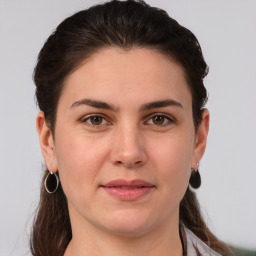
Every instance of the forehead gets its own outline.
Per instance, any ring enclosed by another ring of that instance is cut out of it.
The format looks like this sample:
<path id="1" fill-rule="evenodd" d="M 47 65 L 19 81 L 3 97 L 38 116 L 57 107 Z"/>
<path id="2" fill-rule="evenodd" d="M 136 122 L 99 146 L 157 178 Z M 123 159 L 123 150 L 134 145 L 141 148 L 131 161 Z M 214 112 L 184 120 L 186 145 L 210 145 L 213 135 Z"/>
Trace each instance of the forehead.
<path id="1" fill-rule="evenodd" d="M 117 104 L 127 102 L 128 98 L 133 102 L 146 101 L 152 101 L 160 99 L 167 96 L 180 101 L 188 101 L 189 106 L 191 101 L 191 97 L 182 67 L 169 57 L 155 50 L 149 49 L 142 49 L 138 48 L 127 51 L 117 48 L 108 48 L 99 51 L 88 58 L 72 73 L 66 79 L 60 100 L 69 101 L 70 104 L 82 98 L 95 98 L 99 100 L 110 101 L 115 101 Z"/>

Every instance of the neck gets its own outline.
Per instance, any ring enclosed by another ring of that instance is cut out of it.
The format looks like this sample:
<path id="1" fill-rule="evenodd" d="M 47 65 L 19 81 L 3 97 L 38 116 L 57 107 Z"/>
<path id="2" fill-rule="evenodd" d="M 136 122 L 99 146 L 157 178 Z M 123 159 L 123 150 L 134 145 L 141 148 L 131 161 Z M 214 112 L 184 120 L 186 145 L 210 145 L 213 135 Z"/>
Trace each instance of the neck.
<path id="1" fill-rule="evenodd" d="M 135 256 L 159 256 L 157 255 L 166 256 L 182 256 L 182 243 L 179 234 L 178 217 L 175 224 L 172 222 L 165 223 L 156 229 L 137 235 L 124 235 L 111 233 L 94 226 L 90 223 L 87 222 L 82 225 L 78 218 L 73 218 L 73 223 L 71 220 L 72 228 L 72 232 L 73 236 L 65 252 L 64 256 L 73 256 L 77 255 L 84 256 L 96 256 L 100 255 L 103 256 L 107 255 L 116 256 Z"/>

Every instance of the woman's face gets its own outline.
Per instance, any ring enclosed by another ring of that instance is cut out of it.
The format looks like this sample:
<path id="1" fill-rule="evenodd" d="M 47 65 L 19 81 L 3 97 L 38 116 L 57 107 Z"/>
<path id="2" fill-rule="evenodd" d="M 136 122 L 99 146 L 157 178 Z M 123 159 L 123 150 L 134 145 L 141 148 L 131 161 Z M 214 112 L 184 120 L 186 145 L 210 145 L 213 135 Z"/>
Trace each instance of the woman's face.
<path id="1" fill-rule="evenodd" d="M 196 166 L 202 156 L 205 146 L 208 128 L 208 112 L 205 111 L 202 123 L 196 134 L 194 127 L 192 115 L 192 99 L 181 66 L 160 53 L 149 49 L 136 49 L 125 51 L 113 48 L 100 51 L 87 60 L 66 79 L 58 105 L 54 139 L 44 122 L 44 118 L 41 112 L 38 117 L 38 127 L 42 149 L 48 169 L 55 172 L 59 170 L 60 180 L 68 201 L 72 228 L 90 227 L 118 234 L 129 235 L 138 235 L 159 228 L 178 224 L 179 204 L 188 186 L 191 168 Z"/>

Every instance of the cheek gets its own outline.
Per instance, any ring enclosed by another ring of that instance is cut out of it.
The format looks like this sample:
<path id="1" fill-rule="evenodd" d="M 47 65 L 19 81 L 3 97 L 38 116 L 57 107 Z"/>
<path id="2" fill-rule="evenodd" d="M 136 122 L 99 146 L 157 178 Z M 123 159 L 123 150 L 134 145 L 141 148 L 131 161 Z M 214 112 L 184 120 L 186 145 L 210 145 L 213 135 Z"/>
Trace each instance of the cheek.
<path id="1" fill-rule="evenodd" d="M 97 176 L 106 157 L 106 147 L 104 148 L 105 143 L 97 143 L 97 140 L 94 138 L 87 137 L 82 134 L 75 135 L 71 132 L 66 132 L 64 137 L 59 134 L 59 138 L 60 139 L 56 138 L 56 153 L 60 177 L 63 189 L 67 195 L 71 193 L 73 194 L 78 192 L 90 194 L 89 188 L 96 187 L 97 185 Z"/>
<path id="2" fill-rule="evenodd" d="M 161 186 L 162 183 L 165 193 L 172 195 L 182 196 L 186 189 L 187 188 L 190 175 L 191 164 L 193 153 L 193 141 L 192 136 L 187 136 L 183 134 L 180 136 L 176 134 L 174 138 L 166 138 L 156 147 L 152 147 L 152 157 L 155 167 L 159 170 L 158 181 Z"/>
<path id="3" fill-rule="evenodd" d="M 180 136 L 176 134 L 175 136 L 171 137 L 167 137 L 158 142 L 157 146 L 155 146 L 155 143 L 151 145 L 152 151 L 152 155 L 151 157 L 158 161 L 160 165 L 163 165 L 164 169 L 168 168 L 174 172 L 177 173 L 190 169 L 191 165 L 191 162 L 193 154 L 193 139 L 189 136 L 182 134 Z"/>

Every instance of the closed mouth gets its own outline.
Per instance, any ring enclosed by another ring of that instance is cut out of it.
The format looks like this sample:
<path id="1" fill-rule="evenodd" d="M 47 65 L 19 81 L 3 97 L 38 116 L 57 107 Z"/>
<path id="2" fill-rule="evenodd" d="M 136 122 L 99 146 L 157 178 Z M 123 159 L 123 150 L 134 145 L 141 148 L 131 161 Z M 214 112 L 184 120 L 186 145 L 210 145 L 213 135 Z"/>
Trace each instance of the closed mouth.
<path id="1" fill-rule="evenodd" d="M 138 200 L 149 194 L 155 187 L 154 185 L 148 182 L 141 180 L 133 180 L 129 181 L 127 180 L 120 179 L 112 181 L 100 186 L 101 187 L 111 196 L 119 200 L 126 201 L 133 201 Z"/>
<path id="2" fill-rule="evenodd" d="M 120 179 L 116 179 L 118 180 L 114 180 L 100 186 L 109 188 L 112 187 L 127 189 L 140 188 L 151 187 L 155 187 L 154 185 L 146 181 L 138 179 L 130 180 Z"/>

